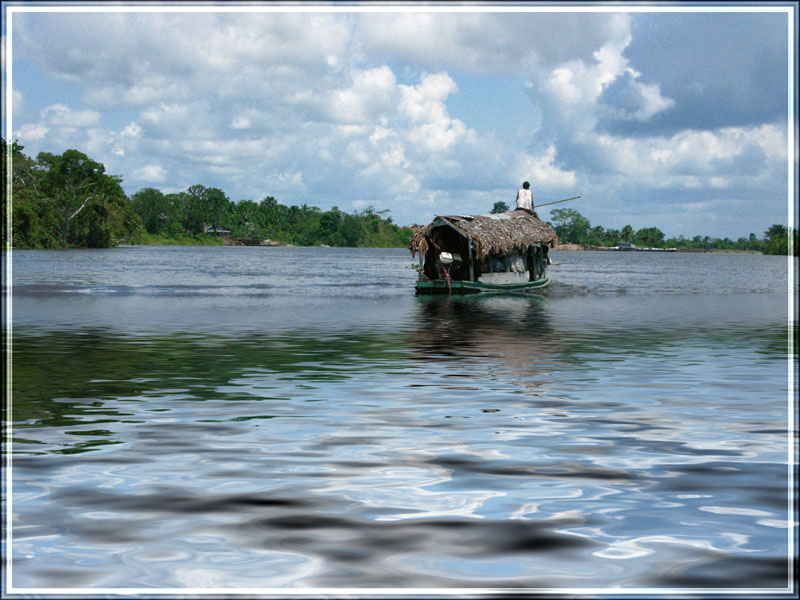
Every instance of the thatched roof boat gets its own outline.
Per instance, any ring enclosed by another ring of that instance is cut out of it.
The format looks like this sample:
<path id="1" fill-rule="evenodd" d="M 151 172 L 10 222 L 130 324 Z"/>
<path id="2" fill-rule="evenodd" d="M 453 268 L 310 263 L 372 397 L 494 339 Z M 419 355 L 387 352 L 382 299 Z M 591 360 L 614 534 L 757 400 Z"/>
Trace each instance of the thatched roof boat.
<path id="1" fill-rule="evenodd" d="M 419 253 L 420 261 L 417 291 L 424 293 L 438 292 L 523 291 L 544 287 L 549 283 L 547 250 L 558 242 L 553 228 L 528 211 L 516 210 L 499 214 L 483 216 L 460 215 L 438 216 L 428 225 L 414 233 L 409 246 L 412 256 Z"/>

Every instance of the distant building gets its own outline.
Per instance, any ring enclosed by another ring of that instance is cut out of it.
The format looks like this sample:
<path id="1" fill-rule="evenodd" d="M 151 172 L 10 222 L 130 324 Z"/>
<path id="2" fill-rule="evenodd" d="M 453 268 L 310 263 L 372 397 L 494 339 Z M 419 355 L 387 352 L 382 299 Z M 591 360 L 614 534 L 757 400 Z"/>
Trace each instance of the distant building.
<path id="1" fill-rule="evenodd" d="M 212 235 L 217 235 L 226 236 L 232 232 L 221 227 L 212 227 L 204 224 L 203 229 L 204 233 Z"/>

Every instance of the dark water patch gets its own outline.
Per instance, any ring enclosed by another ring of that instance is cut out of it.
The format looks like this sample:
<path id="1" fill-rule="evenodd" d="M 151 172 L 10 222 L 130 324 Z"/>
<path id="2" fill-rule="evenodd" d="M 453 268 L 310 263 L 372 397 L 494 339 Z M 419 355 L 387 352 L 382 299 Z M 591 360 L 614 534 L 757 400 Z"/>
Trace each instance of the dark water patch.
<path id="1" fill-rule="evenodd" d="M 382 581 L 382 587 L 392 581 L 403 563 L 422 548 L 435 548 L 438 560 L 483 560 L 487 557 L 513 561 L 513 556 L 524 555 L 534 560 L 536 556 L 567 556 L 576 552 L 584 552 L 602 546 L 588 538 L 562 534 L 558 531 L 566 522 L 541 523 L 522 521 L 513 523 L 493 521 L 435 519 L 375 522 L 353 517 L 321 517 L 305 514 L 297 514 L 243 524 L 238 529 L 247 543 L 270 548 L 276 547 L 318 556 L 332 567 L 314 579 L 316 585 L 329 585 L 336 581 L 342 582 L 343 573 L 348 573 L 347 579 L 360 585 L 369 580 Z M 418 573 L 415 578 L 415 586 L 444 586 L 467 587 L 474 585 L 479 579 L 450 574 L 441 571 L 437 573 Z M 513 587 L 532 583 L 533 572 L 513 581 Z"/>
<path id="2" fill-rule="evenodd" d="M 704 587 L 720 590 L 734 590 L 738 588 L 756 588 L 771 585 L 778 589 L 783 588 L 789 589 L 792 584 L 789 564 L 785 557 L 771 557 L 733 558 L 715 553 L 701 554 L 702 565 L 688 568 L 682 573 L 661 576 L 652 581 L 648 581 L 646 585 L 654 587 L 673 588 L 697 588 L 700 581 Z"/>
<path id="3" fill-rule="evenodd" d="M 65 568 L 55 568 L 37 569 L 36 574 L 43 582 L 43 587 L 49 587 L 65 589 L 73 588 L 90 587 L 95 585 L 104 578 L 105 573 L 101 570 L 97 569 L 75 568 L 70 566 Z"/>
<path id="4" fill-rule="evenodd" d="M 544 478 L 550 480 L 557 480 L 561 478 L 570 478 L 613 481 L 620 485 L 631 484 L 639 478 L 637 474 L 623 470 L 603 469 L 584 464 L 560 462 L 548 462 L 547 466 L 527 465 L 498 465 L 493 461 L 466 460 L 447 456 L 443 456 L 427 461 L 431 464 L 443 467 L 456 472 L 466 472 L 482 474 L 489 476 L 535 478 Z"/>

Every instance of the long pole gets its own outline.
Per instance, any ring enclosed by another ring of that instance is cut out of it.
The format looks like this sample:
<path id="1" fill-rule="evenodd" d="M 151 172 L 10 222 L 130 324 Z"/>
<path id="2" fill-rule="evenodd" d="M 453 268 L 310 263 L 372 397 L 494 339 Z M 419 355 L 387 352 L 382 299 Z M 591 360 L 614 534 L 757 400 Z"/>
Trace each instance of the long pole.
<path id="1" fill-rule="evenodd" d="M 574 197 L 561 200 L 545 203 L 535 205 L 535 208 L 540 208 L 540 207 L 549 205 L 568 201 L 576 199 L 581 198 L 581 196 L 578 196 Z"/>

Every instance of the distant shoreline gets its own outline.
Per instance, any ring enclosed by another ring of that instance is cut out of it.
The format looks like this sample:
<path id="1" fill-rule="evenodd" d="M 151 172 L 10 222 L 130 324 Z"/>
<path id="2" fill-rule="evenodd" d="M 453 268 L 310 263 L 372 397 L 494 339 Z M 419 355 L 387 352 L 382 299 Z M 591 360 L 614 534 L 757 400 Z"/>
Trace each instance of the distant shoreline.
<path id="1" fill-rule="evenodd" d="M 330 247 L 345 248 L 347 246 L 330 246 L 322 245 L 304 246 L 269 240 L 226 240 L 219 238 L 198 239 L 198 236 L 187 236 L 182 239 L 152 236 L 150 240 L 133 243 L 121 243 L 116 248 L 128 248 L 144 246 L 171 246 L 238 247 Z M 585 247 L 575 244 L 562 244 L 554 247 L 553 251 L 589 251 L 635 253 L 641 252 L 658 253 L 688 253 L 703 254 L 708 253 L 731 254 L 749 254 L 764 255 L 762 251 L 729 249 L 692 249 L 688 248 L 672 249 L 634 249 L 622 250 L 612 247 Z M 392 249 L 403 249 L 407 246 L 361 246 L 357 248 Z M 12 248 L 6 245 L 5 250 L 36 250 L 28 248 Z M 78 250 L 90 248 L 71 247 L 66 250 Z M 64 248 L 45 248 L 40 250 L 64 250 Z"/>
<path id="2" fill-rule="evenodd" d="M 722 249 L 707 249 L 685 248 L 672 249 L 652 248 L 621 249 L 614 247 L 586 247 L 576 244 L 561 244 L 552 248 L 557 251 L 591 251 L 614 252 L 660 252 L 697 253 L 726 253 L 749 254 L 764 254 L 763 252 L 754 250 Z"/>

